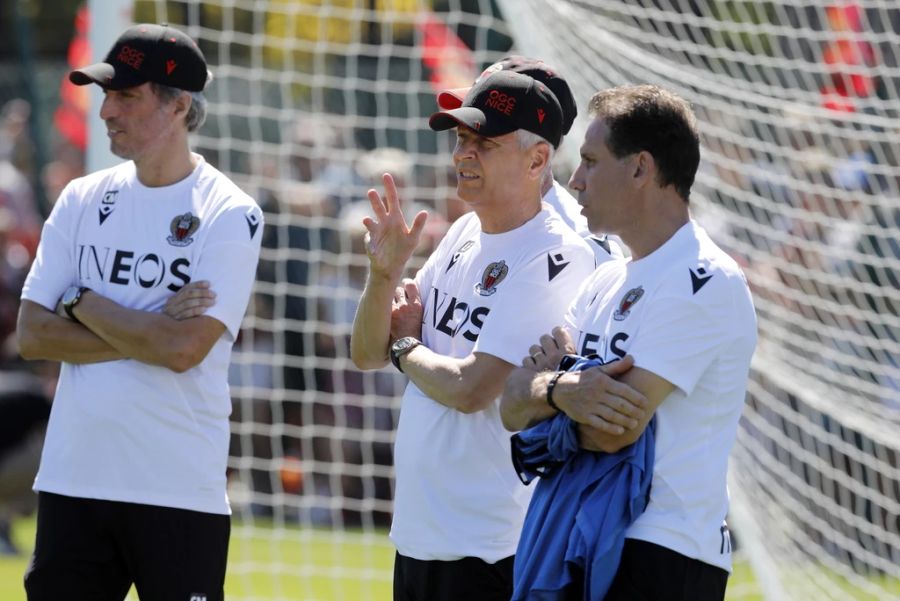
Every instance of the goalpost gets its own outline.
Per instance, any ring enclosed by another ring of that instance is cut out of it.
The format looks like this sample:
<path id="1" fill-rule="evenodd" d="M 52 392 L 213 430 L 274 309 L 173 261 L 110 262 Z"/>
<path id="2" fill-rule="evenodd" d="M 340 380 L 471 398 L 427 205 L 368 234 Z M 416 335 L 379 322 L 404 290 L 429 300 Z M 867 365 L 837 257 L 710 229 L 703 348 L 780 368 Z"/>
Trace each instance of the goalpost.
<path id="1" fill-rule="evenodd" d="M 647 81 L 673 89 L 691 101 L 700 119 L 704 159 L 691 200 L 695 217 L 743 265 L 754 294 L 761 329 L 745 411 L 731 465 L 732 522 L 740 567 L 752 566 L 755 581 L 734 577 L 727 598 L 783 600 L 894 600 L 900 593 L 900 175 L 897 139 L 900 132 L 900 10 L 892 0 L 227 0 L 195 1 L 138 0 L 131 5 L 134 21 L 170 22 L 198 40 L 214 72 L 208 122 L 196 136 L 193 146 L 258 200 L 266 213 L 266 234 L 255 293 L 234 352 L 231 379 L 234 407 L 229 482 L 235 516 L 227 593 L 234 599 L 389 599 L 393 551 L 387 539 L 392 489 L 391 447 L 404 378 L 393 370 L 359 373 L 349 361 L 348 338 L 367 263 L 360 242 L 367 190 L 388 170 L 400 181 L 403 201 L 433 211 L 419 263 L 460 210 L 449 161 L 450 138 L 427 128 L 437 89 L 467 85 L 486 66 L 510 52 L 539 56 L 557 67 L 571 83 L 582 113 L 559 153 L 559 174 L 574 168 L 590 95 L 601 87 Z"/>

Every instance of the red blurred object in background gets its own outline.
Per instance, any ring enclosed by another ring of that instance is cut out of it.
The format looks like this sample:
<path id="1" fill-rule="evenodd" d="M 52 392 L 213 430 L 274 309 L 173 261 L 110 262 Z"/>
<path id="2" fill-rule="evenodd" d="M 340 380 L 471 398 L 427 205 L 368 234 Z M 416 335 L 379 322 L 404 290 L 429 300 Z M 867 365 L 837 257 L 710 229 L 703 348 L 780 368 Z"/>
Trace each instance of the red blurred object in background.
<path id="1" fill-rule="evenodd" d="M 69 81 L 68 77 L 64 77 L 60 87 L 60 104 L 54 115 L 54 124 L 64 139 L 80 150 L 85 151 L 87 142 L 87 114 L 89 103 L 89 88 L 85 86 L 76 86 Z M 67 58 L 68 64 L 71 69 L 78 68 L 91 63 L 91 54 L 89 44 L 89 15 L 87 6 L 83 5 L 77 11 L 75 21 L 75 34 L 69 46 Z"/>
<path id="2" fill-rule="evenodd" d="M 874 46 L 863 38 L 863 8 L 855 2 L 828 6 L 825 11 L 829 29 L 837 35 L 823 47 L 822 60 L 828 68 L 829 81 L 820 91 L 822 95 L 822 105 L 828 109 L 844 112 L 855 112 L 857 108 L 855 99 L 872 97 L 877 89 L 875 79 L 870 73 L 870 68 L 878 64 Z"/>

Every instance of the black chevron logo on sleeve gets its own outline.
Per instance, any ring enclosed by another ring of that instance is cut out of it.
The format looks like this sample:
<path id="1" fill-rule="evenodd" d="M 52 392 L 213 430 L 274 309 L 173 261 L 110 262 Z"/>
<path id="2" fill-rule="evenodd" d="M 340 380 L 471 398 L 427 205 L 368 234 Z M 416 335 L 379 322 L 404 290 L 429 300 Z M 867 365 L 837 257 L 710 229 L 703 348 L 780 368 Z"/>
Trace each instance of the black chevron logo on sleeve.
<path id="1" fill-rule="evenodd" d="M 549 281 L 551 281 L 570 264 L 561 253 L 553 254 L 548 253 L 547 257 L 548 263 L 548 271 Z"/>
<path id="2" fill-rule="evenodd" d="M 252 212 L 248 212 L 245 216 L 248 226 L 250 234 L 250 238 L 253 239 L 258 228 L 260 223 L 260 217 L 251 211 Z"/>
<path id="3" fill-rule="evenodd" d="M 695 270 L 690 270 L 693 292 L 695 295 L 713 276 L 713 274 L 708 274 L 704 267 L 700 267 Z"/>

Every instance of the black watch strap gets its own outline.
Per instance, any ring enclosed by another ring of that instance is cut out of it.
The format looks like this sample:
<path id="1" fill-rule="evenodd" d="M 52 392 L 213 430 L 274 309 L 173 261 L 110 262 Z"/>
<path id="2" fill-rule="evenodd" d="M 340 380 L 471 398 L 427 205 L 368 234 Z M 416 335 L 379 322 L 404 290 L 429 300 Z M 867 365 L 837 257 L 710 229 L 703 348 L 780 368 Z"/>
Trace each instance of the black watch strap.
<path id="1" fill-rule="evenodd" d="M 65 296 L 71 296 L 71 298 L 67 298 L 63 303 L 63 308 L 68 317 L 75 322 L 80 324 L 80 321 L 74 313 L 73 309 L 80 301 L 83 294 L 91 289 L 81 286 L 83 287 L 72 287 L 71 292 L 69 290 Z"/>
<path id="2" fill-rule="evenodd" d="M 422 344 L 422 342 L 416 338 L 410 336 L 408 337 L 401 338 L 393 342 L 390 347 L 389 356 L 392 363 L 402 374 L 403 370 L 400 364 L 400 358 L 418 346 Z"/>

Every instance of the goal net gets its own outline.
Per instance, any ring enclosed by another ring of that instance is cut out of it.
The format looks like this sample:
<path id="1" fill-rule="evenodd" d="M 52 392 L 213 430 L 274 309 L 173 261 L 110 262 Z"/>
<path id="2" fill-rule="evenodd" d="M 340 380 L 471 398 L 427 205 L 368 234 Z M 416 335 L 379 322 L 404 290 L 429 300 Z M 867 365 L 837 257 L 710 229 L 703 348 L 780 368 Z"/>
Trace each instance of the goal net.
<path id="1" fill-rule="evenodd" d="M 892 0 L 409 0 L 138 0 L 131 11 L 134 21 L 170 22 L 198 40 L 217 77 L 209 89 L 210 117 L 194 141 L 196 149 L 258 199 L 266 213 L 266 231 L 256 290 L 233 356 L 231 378 L 234 406 L 229 484 L 235 514 L 227 594 L 234 599 L 389 599 L 393 551 L 387 539 L 392 489 L 391 448 L 404 378 L 391 370 L 361 373 L 349 361 L 349 330 L 366 272 L 360 220 L 367 212 L 366 192 L 388 170 L 399 180 L 403 201 L 432 211 L 418 264 L 461 210 L 450 162 L 450 136 L 427 129 L 437 89 L 467 85 L 484 67 L 512 52 L 542 57 L 568 77 L 582 110 L 596 89 L 631 82 L 652 82 L 673 89 L 694 103 L 702 128 L 703 162 L 691 201 L 695 216 L 745 268 L 759 313 L 760 341 L 730 473 L 738 571 L 729 586 L 729 600 L 895 600 L 900 593 L 900 274 L 900 200 L 897 143 L 900 103 L 900 10 Z M 586 119 L 582 114 L 559 153 L 560 173 L 573 169 Z"/>
<path id="2" fill-rule="evenodd" d="M 759 319 L 760 340 L 752 371 L 747 405 L 731 464 L 732 521 L 738 546 L 749 558 L 766 599 L 812 600 L 895 599 L 900 595 L 900 241 L 900 174 L 897 139 L 900 110 L 900 6 L 893 2 L 801 1 L 630 0 L 503 1 L 517 42 L 575 76 L 576 96 L 585 100 L 596 89 L 626 83 L 653 82 L 675 90 L 693 103 L 701 124 L 704 161 L 692 197 L 693 212 L 722 246 L 742 263 L 753 291 Z"/>

